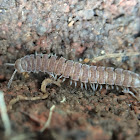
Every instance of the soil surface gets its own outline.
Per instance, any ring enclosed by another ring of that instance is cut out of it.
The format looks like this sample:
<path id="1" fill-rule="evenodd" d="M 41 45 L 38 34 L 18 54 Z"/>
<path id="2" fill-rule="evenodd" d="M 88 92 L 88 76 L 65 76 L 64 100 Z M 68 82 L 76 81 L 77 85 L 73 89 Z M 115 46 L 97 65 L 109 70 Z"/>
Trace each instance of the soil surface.
<path id="1" fill-rule="evenodd" d="M 69 79 L 59 85 L 48 83 L 44 94 L 41 89 L 42 81 L 47 78 L 50 78 L 48 74 L 40 73 L 16 73 L 16 74 L 10 88 L 7 88 L 7 84 L 13 73 L 15 67 L 3 65 L 6 63 L 14 63 L 17 59 L 29 54 L 41 53 L 54 54 L 79 62 L 93 65 L 118 68 L 122 68 L 126 70 L 130 70 L 136 73 L 140 74 L 140 56 L 126 56 L 102 60 L 96 63 L 90 63 L 86 60 L 91 60 L 99 56 L 116 53 L 123 53 L 140 52 L 140 0 L 46 0 L 39 1 L 35 0 L 0 0 L 0 90 L 4 92 L 5 102 L 7 106 L 8 114 L 11 123 L 12 133 L 10 137 L 5 137 L 5 132 L 3 122 L 0 118 L 0 139 L 14 139 L 22 140 L 26 139 L 45 140 L 103 140 L 140 140 L 140 105 L 137 100 L 130 95 L 122 93 L 120 88 L 117 92 L 115 89 L 108 90 L 104 87 L 100 90 L 93 92 L 89 86 L 87 90 L 80 88 L 80 82 L 75 89 L 74 83 L 70 86 Z M 47 121 L 46 129 L 44 127 Z"/>

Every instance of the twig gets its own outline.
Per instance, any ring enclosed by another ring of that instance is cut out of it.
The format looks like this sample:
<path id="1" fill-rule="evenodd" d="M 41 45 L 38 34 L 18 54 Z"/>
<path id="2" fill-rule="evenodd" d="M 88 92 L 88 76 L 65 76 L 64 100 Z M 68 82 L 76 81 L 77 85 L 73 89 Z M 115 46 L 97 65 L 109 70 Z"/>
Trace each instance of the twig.
<path id="1" fill-rule="evenodd" d="M 55 109 L 55 105 L 53 105 L 50 109 L 49 116 L 47 121 L 44 126 L 40 131 L 41 132 L 45 131 L 44 130 L 50 126 L 50 124 L 52 116 L 53 110 Z"/>
<path id="2" fill-rule="evenodd" d="M 60 85 L 60 81 L 56 81 L 52 79 L 48 78 L 44 80 L 43 81 L 41 85 L 41 90 L 43 93 L 47 93 L 46 87 L 51 84 L 54 84 L 58 86 L 58 87 L 62 86 Z"/>
<path id="3" fill-rule="evenodd" d="M 37 100 L 42 100 L 46 99 L 49 95 L 49 94 L 46 89 L 46 86 L 50 84 L 54 84 L 60 87 L 60 82 L 59 81 L 55 81 L 51 79 L 46 79 L 42 82 L 41 87 L 41 91 L 44 93 L 46 93 L 41 96 L 33 97 L 28 97 L 21 95 L 19 95 L 15 98 L 11 100 L 8 106 L 8 110 L 11 110 L 14 104 L 18 103 L 16 102 L 27 100 L 28 102 L 28 100 L 32 101 Z"/>
<path id="4" fill-rule="evenodd" d="M 6 105 L 4 99 L 4 94 L 1 90 L 0 92 L 0 102 L 1 116 L 5 129 L 5 136 L 10 136 L 12 131 L 11 128 L 11 126 L 10 121 L 8 116 L 7 111 Z"/>
<path id="5" fill-rule="evenodd" d="M 24 101 L 24 100 L 28 101 L 28 100 L 32 101 L 39 100 L 43 100 L 47 98 L 49 94 L 47 93 L 43 94 L 45 95 L 34 97 L 28 97 L 20 95 L 19 95 L 15 98 L 11 100 L 8 106 L 8 110 L 11 110 L 13 105 L 20 101 Z"/>
<path id="6" fill-rule="evenodd" d="M 96 62 L 100 61 L 104 59 L 111 58 L 121 57 L 128 56 L 133 56 L 140 55 L 140 52 L 130 52 L 126 53 L 116 53 L 108 54 L 94 58 L 90 61 L 93 63 L 98 63 Z"/>
<path id="7" fill-rule="evenodd" d="M 64 103 L 66 100 L 65 95 L 62 100 L 61 99 L 60 103 Z"/>
<path id="8" fill-rule="evenodd" d="M 42 132 L 47 128 L 49 128 L 52 116 L 52 114 L 55 108 L 55 105 L 53 105 L 50 109 L 48 120 L 46 122 L 44 126 L 40 131 L 41 132 Z M 60 103 L 64 103 L 66 100 L 65 95 L 62 100 L 61 99 Z"/>

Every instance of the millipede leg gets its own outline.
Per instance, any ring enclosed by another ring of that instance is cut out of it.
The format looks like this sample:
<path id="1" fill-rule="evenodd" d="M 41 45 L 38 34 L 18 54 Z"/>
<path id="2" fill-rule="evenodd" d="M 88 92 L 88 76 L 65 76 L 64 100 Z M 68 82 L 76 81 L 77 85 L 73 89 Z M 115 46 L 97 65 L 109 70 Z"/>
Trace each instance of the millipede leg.
<path id="1" fill-rule="evenodd" d="M 115 86 L 117 91 L 119 91 L 119 87 L 117 86 Z"/>
<path id="2" fill-rule="evenodd" d="M 35 59 L 38 54 L 37 51 L 35 51 Z"/>
<path id="3" fill-rule="evenodd" d="M 61 75 L 58 79 L 58 80 L 62 78 L 64 76 Z"/>
<path id="4" fill-rule="evenodd" d="M 57 73 L 54 77 L 55 81 L 57 78 Z"/>
<path id="5" fill-rule="evenodd" d="M 90 84 L 90 85 L 93 90 L 94 92 L 95 90 L 95 84 Z"/>
<path id="6" fill-rule="evenodd" d="M 47 73 L 55 79 L 55 77 L 53 73 L 47 72 Z M 37 72 L 36 71 L 36 73 L 37 73 Z"/>
<path id="7" fill-rule="evenodd" d="M 140 100 L 136 97 L 134 93 L 129 90 L 129 88 L 125 88 L 121 91 L 124 93 L 128 93 L 134 97 L 134 98 L 140 102 Z"/>
<path id="8" fill-rule="evenodd" d="M 113 90 L 114 89 L 114 85 L 111 85 L 111 89 Z"/>
<path id="9" fill-rule="evenodd" d="M 66 79 L 67 78 L 63 78 L 62 82 L 64 82 Z"/>
<path id="10" fill-rule="evenodd" d="M 109 87 L 107 83 L 106 86 L 105 86 L 108 91 Z"/>
<path id="11" fill-rule="evenodd" d="M 52 55 L 53 54 L 48 54 L 48 57 L 51 57 Z"/>
<path id="12" fill-rule="evenodd" d="M 81 88 L 83 91 L 83 83 L 81 83 Z"/>
<path id="13" fill-rule="evenodd" d="M 75 82 L 75 89 L 77 85 L 77 82 Z"/>
<path id="14" fill-rule="evenodd" d="M 100 85 L 100 89 L 98 90 L 102 90 L 102 87 L 104 86 Z"/>
<path id="15" fill-rule="evenodd" d="M 95 88 L 97 91 L 98 86 L 98 82 L 95 87 L 97 88 Z"/>
<path id="16" fill-rule="evenodd" d="M 72 85 L 72 80 L 70 80 L 70 85 Z"/>
<path id="17" fill-rule="evenodd" d="M 43 57 L 43 53 L 42 52 L 40 53 L 41 57 Z"/>
<path id="18" fill-rule="evenodd" d="M 86 91 L 87 89 L 87 84 L 85 83 L 84 83 Z"/>

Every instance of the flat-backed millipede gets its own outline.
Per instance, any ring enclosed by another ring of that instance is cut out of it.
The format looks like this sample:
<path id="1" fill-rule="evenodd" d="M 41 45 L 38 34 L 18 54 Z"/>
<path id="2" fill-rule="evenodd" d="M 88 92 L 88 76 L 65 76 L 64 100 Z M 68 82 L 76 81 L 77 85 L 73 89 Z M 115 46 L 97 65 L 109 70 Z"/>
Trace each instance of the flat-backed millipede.
<path id="1" fill-rule="evenodd" d="M 9 81 L 8 86 L 9 88 L 11 84 L 15 74 L 17 72 L 21 73 L 26 72 L 30 73 L 31 72 L 35 73 L 42 72 L 47 73 L 51 75 L 57 79 L 57 75 L 60 78 L 64 78 L 63 80 L 67 79 L 65 78 L 71 78 L 70 82 L 72 85 L 72 81 L 74 82 L 76 87 L 77 82 L 80 81 L 81 83 L 81 88 L 83 88 L 83 83 L 84 85 L 87 90 L 87 83 L 89 83 L 92 89 L 96 90 L 98 84 L 101 85 L 106 85 L 106 88 L 108 85 L 115 86 L 113 85 L 118 86 L 125 88 L 129 93 L 129 87 L 135 88 L 139 88 L 140 86 L 140 75 L 128 70 L 124 70 L 120 68 L 106 67 L 106 68 L 102 66 L 90 66 L 86 64 L 82 64 L 71 60 L 66 60 L 66 59 L 62 57 L 58 58 L 58 57 L 54 55 L 50 56 L 46 54 L 35 54 L 37 55 L 30 54 L 32 55 L 27 55 L 17 60 L 16 61 L 14 65 L 15 66 L 15 70 L 10 80 Z"/>

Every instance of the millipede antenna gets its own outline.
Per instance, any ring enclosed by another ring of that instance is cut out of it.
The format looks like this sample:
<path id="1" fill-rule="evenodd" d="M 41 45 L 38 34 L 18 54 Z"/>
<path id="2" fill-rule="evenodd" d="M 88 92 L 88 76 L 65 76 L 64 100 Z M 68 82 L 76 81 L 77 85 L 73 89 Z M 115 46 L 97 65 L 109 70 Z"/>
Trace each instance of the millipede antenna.
<path id="1" fill-rule="evenodd" d="M 3 65 L 8 66 L 15 66 L 15 64 L 11 63 L 6 63 Z"/>
<path id="2" fill-rule="evenodd" d="M 16 73 L 18 71 L 16 70 L 15 70 L 12 75 L 9 81 L 7 86 L 8 86 L 9 89 L 10 87 L 10 86 Z"/>

